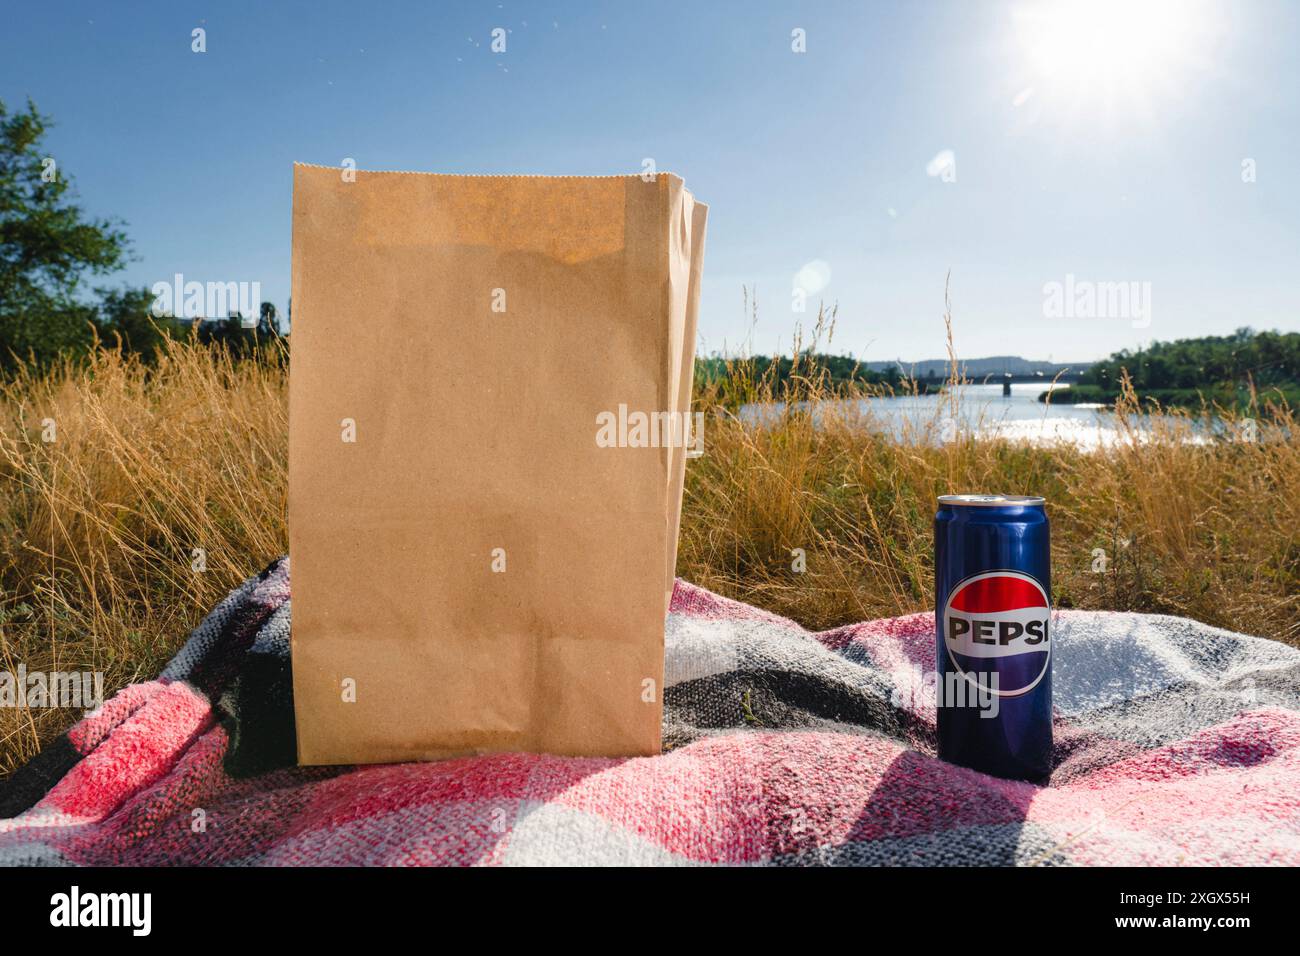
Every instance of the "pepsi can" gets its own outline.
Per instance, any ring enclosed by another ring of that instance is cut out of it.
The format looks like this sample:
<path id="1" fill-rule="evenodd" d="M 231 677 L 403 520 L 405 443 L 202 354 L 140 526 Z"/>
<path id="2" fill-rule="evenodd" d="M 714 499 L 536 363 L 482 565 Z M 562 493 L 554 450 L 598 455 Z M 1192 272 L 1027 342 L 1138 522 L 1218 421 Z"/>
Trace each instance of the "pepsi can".
<path id="1" fill-rule="evenodd" d="M 940 495 L 935 522 L 938 753 L 942 759 L 1000 777 L 1042 782 L 1051 774 L 1052 735 L 1049 526 L 1042 497 L 998 495 Z"/>

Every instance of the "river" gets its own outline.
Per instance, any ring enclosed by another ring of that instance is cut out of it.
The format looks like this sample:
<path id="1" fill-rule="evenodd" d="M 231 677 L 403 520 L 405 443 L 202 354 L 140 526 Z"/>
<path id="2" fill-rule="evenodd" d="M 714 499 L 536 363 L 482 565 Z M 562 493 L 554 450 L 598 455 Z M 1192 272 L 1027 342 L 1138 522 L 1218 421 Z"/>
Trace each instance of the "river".
<path id="1" fill-rule="evenodd" d="M 1037 400 L 1048 384 L 1031 382 L 1011 385 L 1011 396 L 1002 395 L 1002 384 L 972 384 L 959 387 L 956 417 L 951 416 L 951 394 L 875 398 L 853 402 L 826 403 L 817 410 L 823 414 L 830 408 L 869 427 L 891 431 L 898 439 L 919 438 L 935 441 L 950 440 L 954 434 L 973 434 L 1038 444 L 1066 442 L 1085 448 L 1107 447 L 1127 434 L 1112 411 L 1102 406 L 1086 404 L 1042 403 Z M 777 405 L 744 405 L 739 414 L 744 421 L 768 420 L 777 413 Z M 1133 434 L 1146 434 L 1151 427 L 1145 416 L 1129 418 Z M 1201 442 L 1207 439 L 1188 428 L 1182 440 Z"/>

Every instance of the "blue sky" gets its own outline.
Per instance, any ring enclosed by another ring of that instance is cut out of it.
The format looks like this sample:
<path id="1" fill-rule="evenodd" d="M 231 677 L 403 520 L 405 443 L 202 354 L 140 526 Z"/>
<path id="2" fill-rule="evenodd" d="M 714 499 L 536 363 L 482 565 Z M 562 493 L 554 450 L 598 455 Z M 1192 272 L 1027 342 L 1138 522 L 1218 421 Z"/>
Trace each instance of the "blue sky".
<path id="1" fill-rule="evenodd" d="M 137 259 L 119 279 L 144 286 L 183 272 L 187 279 L 262 282 L 263 296 L 284 309 L 289 284 L 291 163 L 356 161 L 361 169 L 589 174 L 638 172 L 645 157 L 678 174 L 711 209 L 701 319 L 702 351 L 786 348 L 799 316 L 792 308 L 795 281 L 840 308 L 833 348 L 870 360 L 942 356 L 944 277 L 951 269 L 956 349 L 965 357 L 1012 353 L 1073 362 L 1152 340 L 1231 332 L 1238 325 L 1300 331 L 1300 5 L 1279 2 L 1120 4 L 1081 25 L 1075 13 L 1028 2 L 802 3 L 207 3 L 4 3 L 0 15 L 0 95 L 13 109 L 29 96 L 58 123 L 47 144 L 90 211 L 125 219 Z M 1045 285 L 1076 281 L 1145 283 L 1149 315 L 1048 315 Z M 742 308 L 742 284 L 756 288 L 760 315 L 753 327 Z M 495 27 L 508 29 L 505 54 L 490 51 Z M 206 53 L 190 51 L 195 27 L 206 29 Z M 794 29 L 804 30 L 807 52 L 792 51 Z M 933 159 L 947 149 L 956 158 L 947 171 Z"/>

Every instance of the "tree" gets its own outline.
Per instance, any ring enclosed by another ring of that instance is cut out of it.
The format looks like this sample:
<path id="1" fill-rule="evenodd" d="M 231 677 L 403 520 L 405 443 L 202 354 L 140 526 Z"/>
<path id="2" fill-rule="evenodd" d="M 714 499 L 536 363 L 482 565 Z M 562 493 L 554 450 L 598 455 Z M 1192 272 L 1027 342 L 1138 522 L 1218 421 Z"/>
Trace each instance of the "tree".
<path id="1" fill-rule="evenodd" d="M 100 289 L 101 301 L 96 318 L 101 339 L 109 343 L 119 338 L 123 350 L 139 353 L 147 360 L 151 360 L 166 336 L 179 337 L 187 334 L 187 327 L 171 316 L 155 317 L 151 311 L 156 297 L 149 288 L 132 289 L 125 288 L 120 290 Z"/>
<path id="2" fill-rule="evenodd" d="M 30 355 L 43 363 L 64 352 L 85 350 L 93 340 L 94 307 L 79 298 L 86 276 L 108 274 L 121 268 L 126 262 L 129 244 L 119 222 L 88 218 L 74 200 L 71 180 L 42 146 L 42 140 L 51 123 L 29 100 L 25 110 L 11 114 L 0 99 L 0 369 Z"/>
<path id="3" fill-rule="evenodd" d="M 1211 336 L 1154 343 L 1136 352 L 1122 350 L 1088 368 L 1080 377 L 1080 388 L 1072 391 L 1088 400 L 1112 401 L 1118 393 L 1122 371 L 1127 370 L 1139 395 L 1157 398 L 1164 404 L 1198 405 L 1202 397 L 1220 402 L 1245 401 L 1251 385 L 1270 396 L 1283 395 L 1289 403 L 1300 397 L 1300 333 L 1258 332 L 1242 327 L 1229 336 Z"/>

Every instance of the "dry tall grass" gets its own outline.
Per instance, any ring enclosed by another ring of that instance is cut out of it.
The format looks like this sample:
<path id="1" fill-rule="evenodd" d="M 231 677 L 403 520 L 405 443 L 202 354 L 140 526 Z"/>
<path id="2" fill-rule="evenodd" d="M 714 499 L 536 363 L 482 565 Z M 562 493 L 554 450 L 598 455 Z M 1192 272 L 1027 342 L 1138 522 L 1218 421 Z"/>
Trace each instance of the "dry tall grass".
<path id="1" fill-rule="evenodd" d="M 97 352 L 88 365 L 66 364 L 38 376 L 29 372 L 0 387 L 0 670 L 104 671 L 106 696 L 130 681 L 153 676 L 203 614 L 238 582 L 285 550 L 287 379 L 280 365 L 255 362 L 234 363 L 223 352 L 173 341 L 151 367 L 111 351 Z M 0 708 L 0 774 L 22 762 L 46 739 L 80 716 L 70 710 Z"/>
<path id="2" fill-rule="evenodd" d="M 1300 438 L 1287 411 L 1260 407 L 1259 442 L 1192 445 L 1179 440 L 1187 417 L 1156 415 L 1152 434 L 1102 453 L 1019 445 L 963 433 L 942 435 L 937 420 L 896 440 L 872 431 L 854 406 L 818 406 L 830 396 L 824 376 L 806 365 L 787 392 L 738 361 L 729 380 L 703 389 L 696 399 L 709 411 L 705 456 L 689 464 L 679 562 L 682 577 L 819 627 L 931 607 L 931 522 L 937 493 L 978 490 L 1044 494 L 1053 524 L 1054 586 L 1057 605 L 1180 613 L 1230 628 L 1300 643 Z M 187 343 L 171 343 L 152 365 L 102 351 L 87 365 L 65 365 L 41 375 L 25 374 L 0 389 L 0 669 L 104 671 L 108 694 L 130 681 L 153 676 L 201 616 L 235 584 L 286 549 L 286 381 L 283 365 L 231 361 L 220 353 Z M 79 715 L 74 711 L 0 708 L 0 774 L 13 768 Z M 746 401 L 773 401 L 775 418 L 763 424 L 735 414 Z M 794 548 L 806 551 L 806 571 L 792 571 Z M 1098 547 L 1109 561 L 1105 574 L 1092 572 Z M 207 570 L 195 571 L 199 548 Z"/>

